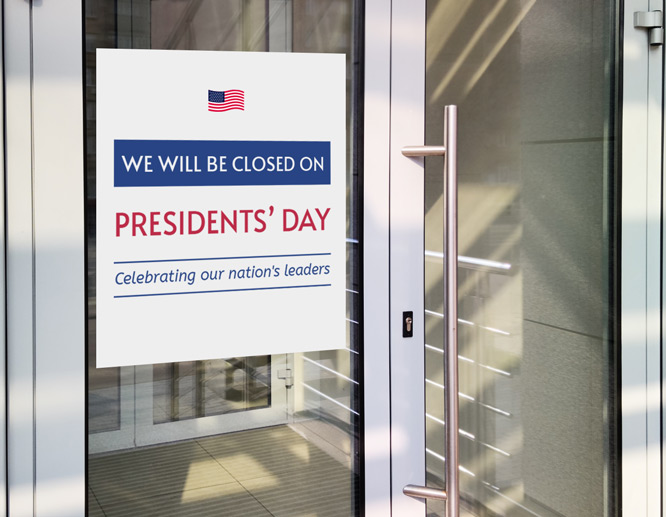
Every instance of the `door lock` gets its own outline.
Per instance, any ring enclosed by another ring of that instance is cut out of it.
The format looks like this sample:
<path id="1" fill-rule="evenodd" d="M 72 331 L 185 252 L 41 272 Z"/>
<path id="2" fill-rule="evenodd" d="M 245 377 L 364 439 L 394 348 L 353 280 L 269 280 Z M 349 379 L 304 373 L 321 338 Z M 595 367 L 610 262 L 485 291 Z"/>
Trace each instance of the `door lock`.
<path id="1" fill-rule="evenodd" d="M 403 337 L 408 338 L 413 337 L 413 311 L 404 311 L 403 314 Z"/>

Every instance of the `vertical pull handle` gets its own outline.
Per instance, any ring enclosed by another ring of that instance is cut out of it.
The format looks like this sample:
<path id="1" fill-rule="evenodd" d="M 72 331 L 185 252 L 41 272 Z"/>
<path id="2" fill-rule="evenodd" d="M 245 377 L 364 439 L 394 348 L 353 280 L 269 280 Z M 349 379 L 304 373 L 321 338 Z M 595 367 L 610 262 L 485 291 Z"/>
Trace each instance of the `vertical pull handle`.
<path id="1" fill-rule="evenodd" d="M 443 224 L 444 232 L 444 301 L 446 308 L 446 396 L 445 400 L 446 446 L 446 490 L 410 485 L 403 488 L 403 494 L 413 497 L 446 500 L 447 517 L 459 517 L 460 510 L 459 485 L 459 407 L 458 394 L 459 390 L 458 373 L 458 319 L 457 315 L 458 291 L 457 271 L 458 261 L 458 215 L 457 204 L 458 200 L 457 171 L 457 106 L 451 105 L 445 107 L 444 116 L 444 146 L 407 146 L 402 149 L 402 154 L 409 157 L 444 156 L 443 178 L 444 182 L 445 211 Z"/>
<path id="2" fill-rule="evenodd" d="M 446 487 L 448 496 L 446 502 L 448 517 L 459 517 L 459 411 L 458 352 L 458 282 L 457 278 L 458 256 L 458 195 L 457 172 L 457 106 L 450 105 L 445 107 L 444 120 L 444 137 L 446 150 L 444 172 L 444 187 L 446 206 L 444 221 L 444 260 L 445 286 L 444 299 L 446 306 L 446 404 L 445 409 L 446 419 Z"/>

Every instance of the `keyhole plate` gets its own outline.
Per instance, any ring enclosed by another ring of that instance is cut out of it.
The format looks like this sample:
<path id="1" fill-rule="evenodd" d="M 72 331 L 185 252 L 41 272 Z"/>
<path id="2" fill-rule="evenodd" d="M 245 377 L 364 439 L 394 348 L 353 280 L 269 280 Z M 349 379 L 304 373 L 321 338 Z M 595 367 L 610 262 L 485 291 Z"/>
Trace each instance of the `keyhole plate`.
<path id="1" fill-rule="evenodd" d="M 403 326 L 402 325 L 403 331 L 403 338 L 409 338 L 413 337 L 413 326 L 414 328 L 413 319 L 413 311 L 405 311 L 402 318 Z"/>

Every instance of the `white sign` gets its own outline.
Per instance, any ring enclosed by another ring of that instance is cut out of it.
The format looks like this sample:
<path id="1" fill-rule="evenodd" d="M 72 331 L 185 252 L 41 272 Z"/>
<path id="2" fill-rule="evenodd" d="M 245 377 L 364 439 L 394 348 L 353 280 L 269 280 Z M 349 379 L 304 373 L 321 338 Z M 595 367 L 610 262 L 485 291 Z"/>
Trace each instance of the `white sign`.
<path id="1" fill-rule="evenodd" d="M 342 348 L 346 343 L 345 300 L 345 191 L 345 55 L 336 54 L 309 54 L 97 49 L 97 135 L 96 334 L 98 367 L 146 364 Z"/>

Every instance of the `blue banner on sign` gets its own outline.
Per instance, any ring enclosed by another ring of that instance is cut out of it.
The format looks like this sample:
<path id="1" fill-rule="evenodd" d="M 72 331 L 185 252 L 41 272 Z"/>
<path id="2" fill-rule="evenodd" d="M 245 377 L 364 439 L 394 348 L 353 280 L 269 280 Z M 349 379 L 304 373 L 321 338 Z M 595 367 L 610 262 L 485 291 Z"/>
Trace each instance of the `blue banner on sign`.
<path id="1" fill-rule="evenodd" d="M 317 185 L 325 185 L 331 183 L 330 162 L 330 142 L 280 141 L 196 141 L 174 140 L 114 140 L 114 186 L 119 187 L 201 186 Z"/>

